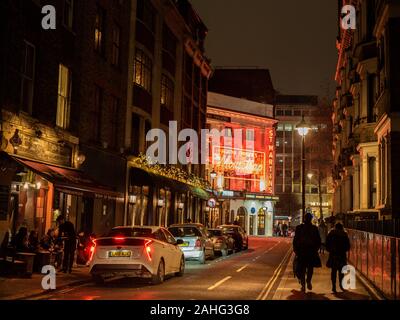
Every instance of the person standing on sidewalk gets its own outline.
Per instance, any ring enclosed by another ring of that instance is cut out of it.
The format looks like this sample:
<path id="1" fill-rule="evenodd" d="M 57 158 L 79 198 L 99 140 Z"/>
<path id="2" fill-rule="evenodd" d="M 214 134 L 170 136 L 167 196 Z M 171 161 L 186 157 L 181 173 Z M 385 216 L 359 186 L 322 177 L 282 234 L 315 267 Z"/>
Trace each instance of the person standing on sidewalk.
<path id="1" fill-rule="evenodd" d="M 339 285 L 341 290 L 345 291 L 342 285 L 344 274 L 341 272 L 343 267 L 347 264 L 347 253 L 350 249 L 350 240 L 341 223 L 336 223 L 335 228 L 330 231 L 327 237 L 326 246 L 329 256 L 327 263 L 327 267 L 331 269 L 332 293 L 337 293 L 336 288 L 336 284 L 337 274 L 339 274 Z"/>
<path id="2" fill-rule="evenodd" d="M 325 220 L 321 218 L 320 223 L 318 227 L 319 233 L 321 240 L 321 245 L 320 250 L 319 252 L 323 254 L 324 254 L 326 246 L 326 240 L 328 232 L 328 230 L 327 226 L 324 221 Z"/>
<path id="3" fill-rule="evenodd" d="M 294 240 L 293 241 L 293 250 L 296 255 L 297 265 L 296 267 L 297 271 L 296 273 L 301 283 L 301 291 L 305 293 L 305 286 L 307 282 L 307 289 L 312 291 L 312 283 L 313 269 L 322 266 L 318 251 L 321 245 L 321 239 L 317 227 L 312 224 L 312 216 L 310 213 L 306 213 L 304 217 L 304 223 L 296 227 Z"/>
<path id="4" fill-rule="evenodd" d="M 65 274 L 68 270 L 68 273 L 71 273 L 74 260 L 75 252 L 77 244 L 77 240 L 74 226 L 71 221 L 66 221 L 65 216 L 62 215 L 57 218 L 57 222 L 59 223 L 59 236 L 64 238 L 64 251 L 63 266 L 62 270 Z"/>

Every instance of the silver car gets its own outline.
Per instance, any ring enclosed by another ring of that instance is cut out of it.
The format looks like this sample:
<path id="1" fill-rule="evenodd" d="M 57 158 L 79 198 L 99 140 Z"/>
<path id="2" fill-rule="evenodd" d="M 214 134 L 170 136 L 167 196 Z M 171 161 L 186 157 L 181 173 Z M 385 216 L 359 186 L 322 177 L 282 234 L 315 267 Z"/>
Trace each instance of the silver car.
<path id="1" fill-rule="evenodd" d="M 184 254 L 186 260 L 196 260 L 203 264 L 204 264 L 207 258 L 214 258 L 214 246 L 212 240 L 208 236 L 206 228 L 202 224 L 190 223 L 183 224 L 177 224 L 171 225 L 168 229 L 177 240 L 180 239 L 184 242 L 179 244 L 180 247 Z"/>

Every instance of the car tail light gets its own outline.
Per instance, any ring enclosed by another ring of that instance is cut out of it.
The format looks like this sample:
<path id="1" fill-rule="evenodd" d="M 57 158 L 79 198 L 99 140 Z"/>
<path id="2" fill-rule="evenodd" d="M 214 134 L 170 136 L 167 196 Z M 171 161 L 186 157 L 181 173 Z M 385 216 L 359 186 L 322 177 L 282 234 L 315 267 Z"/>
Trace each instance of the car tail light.
<path id="1" fill-rule="evenodd" d="M 152 261 L 152 254 L 151 256 L 152 251 L 150 246 L 153 241 L 151 240 L 146 240 L 145 245 L 145 250 L 147 257 L 150 260 L 148 261 Z"/>
<path id="2" fill-rule="evenodd" d="M 195 248 L 201 248 L 201 240 L 199 239 L 197 239 L 195 243 Z"/>
<path id="3" fill-rule="evenodd" d="M 92 246 L 90 248 L 89 262 L 91 262 L 93 258 L 95 252 L 96 244 L 95 240 L 92 240 Z"/>
<path id="4" fill-rule="evenodd" d="M 124 241 L 126 239 L 123 237 L 114 237 L 114 240 L 118 242 Z"/>

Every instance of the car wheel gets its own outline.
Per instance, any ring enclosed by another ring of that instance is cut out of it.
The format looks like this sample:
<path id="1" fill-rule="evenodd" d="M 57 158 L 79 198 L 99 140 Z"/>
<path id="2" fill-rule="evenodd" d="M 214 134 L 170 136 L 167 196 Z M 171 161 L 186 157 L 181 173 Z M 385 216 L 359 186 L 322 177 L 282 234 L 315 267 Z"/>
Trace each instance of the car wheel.
<path id="1" fill-rule="evenodd" d="M 201 264 L 205 264 L 206 260 L 206 258 L 205 251 L 203 250 L 199 258 L 198 259 L 199 263 Z"/>
<path id="2" fill-rule="evenodd" d="M 160 284 L 164 281 L 165 275 L 165 267 L 164 262 L 165 261 L 161 260 L 158 267 L 157 274 L 152 276 L 152 283 L 155 284 Z"/>
<path id="3" fill-rule="evenodd" d="M 98 285 L 103 285 L 105 281 L 103 277 L 100 275 L 94 275 L 93 273 L 92 277 L 93 281 Z"/>
<path id="4" fill-rule="evenodd" d="M 179 272 L 175 273 L 177 274 L 175 275 L 180 277 L 184 275 L 185 265 L 185 260 L 183 256 L 182 255 L 181 259 Z"/>

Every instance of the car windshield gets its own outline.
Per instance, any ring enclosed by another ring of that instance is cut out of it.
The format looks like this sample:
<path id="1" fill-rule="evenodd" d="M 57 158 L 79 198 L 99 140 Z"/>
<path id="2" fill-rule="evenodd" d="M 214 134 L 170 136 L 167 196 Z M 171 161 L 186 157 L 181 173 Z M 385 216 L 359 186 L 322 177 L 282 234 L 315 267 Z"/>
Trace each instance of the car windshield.
<path id="1" fill-rule="evenodd" d="M 171 232 L 174 237 L 201 237 L 202 235 L 200 231 L 200 230 L 195 227 L 170 227 L 168 230 Z"/>
<path id="2" fill-rule="evenodd" d="M 116 229 L 112 229 L 108 235 L 108 237 L 152 237 L 152 229 L 148 228 L 114 228 Z"/>
<path id="3" fill-rule="evenodd" d="M 212 229 L 214 230 L 208 230 L 208 232 L 209 232 L 211 236 L 221 236 L 223 235 L 222 230 L 218 230 Z"/>

